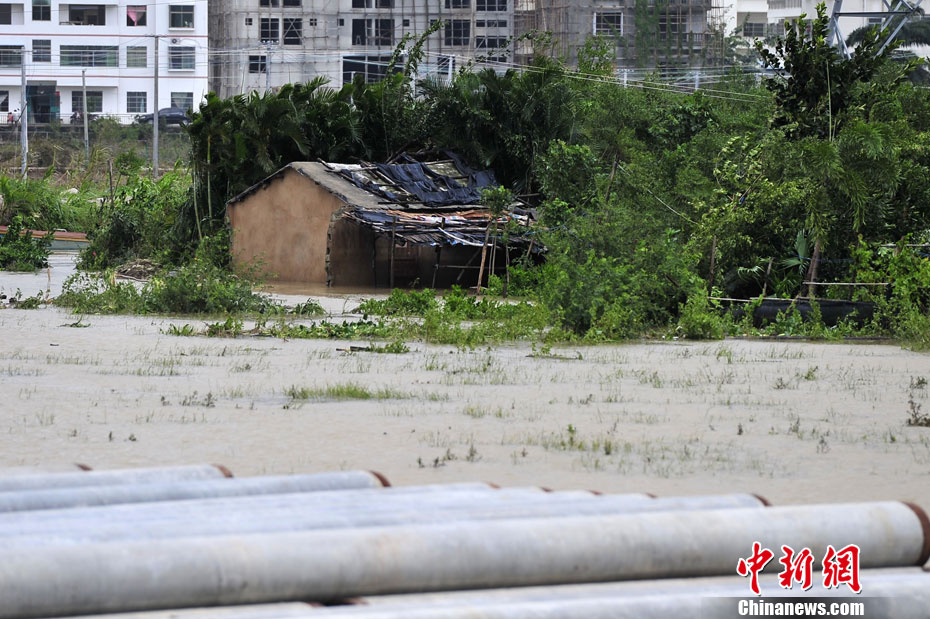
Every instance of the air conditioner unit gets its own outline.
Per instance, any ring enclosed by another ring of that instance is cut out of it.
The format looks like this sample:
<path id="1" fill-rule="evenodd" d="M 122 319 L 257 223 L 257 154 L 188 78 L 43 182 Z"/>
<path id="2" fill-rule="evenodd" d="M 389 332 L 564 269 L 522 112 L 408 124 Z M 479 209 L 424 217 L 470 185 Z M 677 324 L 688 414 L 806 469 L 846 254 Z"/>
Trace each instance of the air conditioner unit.
<path id="1" fill-rule="evenodd" d="M 180 43 L 180 39 L 178 38 L 173 38 L 169 41 L 173 44 L 176 44 Z"/>

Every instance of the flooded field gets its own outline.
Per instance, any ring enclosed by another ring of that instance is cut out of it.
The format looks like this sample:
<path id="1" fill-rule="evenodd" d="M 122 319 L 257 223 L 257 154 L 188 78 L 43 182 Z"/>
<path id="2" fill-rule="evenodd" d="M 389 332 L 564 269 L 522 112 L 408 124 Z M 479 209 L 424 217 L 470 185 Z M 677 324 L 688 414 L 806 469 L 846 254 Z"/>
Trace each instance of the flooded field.
<path id="1" fill-rule="evenodd" d="M 169 324 L 203 326 L 202 321 L 145 317 L 77 316 L 55 308 L 34 310 L 0 309 L 0 467 L 60 468 L 79 461 L 99 468 L 204 462 L 224 463 L 239 475 L 374 468 L 397 484 L 484 480 L 505 484 L 663 494 L 752 491 L 779 503 L 887 499 L 903 499 L 930 506 L 930 428 L 908 427 L 905 422 L 914 406 L 930 412 L 930 357 L 889 345 L 821 344 L 730 340 L 706 343 L 640 343 L 611 346 L 554 348 L 543 355 L 524 344 L 471 351 L 412 342 L 406 355 L 346 351 L 350 342 L 312 340 L 284 341 L 266 338 L 213 339 L 167 335 Z M 20 288 L 26 296 L 60 283 L 67 260 L 45 273 L 30 275 L 0 274 L 0 287 L 6 295 Z M 335 314 L 352 311 L 358 299 L 348 295 L 323 298 L 324 307 Z"/>

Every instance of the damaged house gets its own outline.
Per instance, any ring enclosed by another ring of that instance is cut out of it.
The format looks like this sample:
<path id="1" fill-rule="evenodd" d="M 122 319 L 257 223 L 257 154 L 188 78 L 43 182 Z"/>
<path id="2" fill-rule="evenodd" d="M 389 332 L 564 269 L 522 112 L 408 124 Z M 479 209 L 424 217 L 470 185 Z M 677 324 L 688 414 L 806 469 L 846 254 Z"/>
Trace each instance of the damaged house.
<path id="1" fill-rule="evenodd" d="M 293 162 L 229 201 L 226 206 L 232 233 L 231 251 L 236 265 L 258 265 L 265 275 L 281 281 L 340 286 L 379 287 L 416 285 L 434 287 L 475 286 L 487 231 L 490 226 L 485 272 L 504 273 L 506 264 L 525 255 L 536 255 L 543 249 L 535 240 L 532 213 L 516 204 L 494 222 L 488 209 L 479 204 L 482 189 L 497 185 L 491 172 L 473 170 L 452 155 L 443 161 L 421 162 L 405 155 L 402 161 L 386 164 L 335 164 L 319 162 Z"/>

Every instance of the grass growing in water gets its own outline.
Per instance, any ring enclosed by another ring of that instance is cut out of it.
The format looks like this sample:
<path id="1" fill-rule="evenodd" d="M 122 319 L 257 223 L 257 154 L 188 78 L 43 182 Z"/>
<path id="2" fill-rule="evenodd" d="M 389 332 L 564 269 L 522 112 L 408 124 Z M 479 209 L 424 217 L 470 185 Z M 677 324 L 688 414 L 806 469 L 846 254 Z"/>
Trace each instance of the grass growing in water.
<path id="1" fill-rule="evenodd" d="M 299 402 L 311 400 L 370 400 L 405 399 L 411 397 L 407 394 L 390 388 L 384 387 L 373 390 L 357 383 L 350 382 L 320 387 L 303 387 L 291 386 L 285 390 L 285 395 L 289 396 L 293 402 Z"/>

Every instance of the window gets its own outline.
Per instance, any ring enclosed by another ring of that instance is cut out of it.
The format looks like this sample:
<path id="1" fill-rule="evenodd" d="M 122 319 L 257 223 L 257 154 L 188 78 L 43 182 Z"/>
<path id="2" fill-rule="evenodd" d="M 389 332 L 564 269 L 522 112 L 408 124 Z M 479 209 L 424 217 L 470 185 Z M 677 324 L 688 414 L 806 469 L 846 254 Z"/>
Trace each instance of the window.
<path id="1" fill-rule="evenodd" d="M 103 95 L 102 91 L 93 91 L 87 90 L 87 113 L 102 113 L 103 107 Z M 83 112 L 85 108 L 83 98 L 83 92 L 80 90 L 74 90 L 72 93 L 72 111 L 77 112 Z"/>
<path id="2" fill-rule="evenodd" d="M 51 40 L 32 40 L 32 60 L 35 62 L 51 62 Z"/>
<path id="3" fill-rule="evenodd" d="M 373 8 L 393 8 L 394 4 L 394 0 L 352 0 L 352 8 Z"/>
<path id="4" fill-rule="evenodd" d="M 623 34 L 623 13 L 617 12 L 615 13 L 596 13 L 594 23 L 594 35 L 618 36 Z"/>
<path id="5" fill-rule="evenodd" d="M 246 17 L 245 20 L 245 25 L 248 26 L 252 26 L 253 24 L 253 18 L 249 17 Z"/>
<path id="6" fill-rule="evenodd" d="M 194 28 L 194 6 L 185 6 L 169 5 L 169 28 Z"/>
<path id="7" fill-rule="evenodd" d="M 882 17 L 868 17 L 867 20 L 867 26 L 880 26 L 884 20 Z"/>
<path id="8" fill-rule="evenodd" d="M 147 93 L 143 91 L 135 92 L 129 91 L 131 92 L 127 92 L 127 113 L 135 113 L 133 114 L 145 113 L 147 109 Z"/>
<path id="9" fill-rule="evenodd" d="M 660 40 L 665 40 L 669 38 L 677 39 L 679 34 L 686 32 L 686 24 L 687 16 L 683 16 L 675 14 L 666 14 L 659 17 L 658 31 Z"/>
<path id="10" fill-rule="evenodd" d="M 444 32 L 445 45 L 468 45 L 470 41 L 470 20 L 450 20 L 445 23 Z"/>
<path id="11" fill-rule="evenodd" d="M 356 19 L 352 21 L 352 44 L 357 45 L 380 46 L 388 46 L 393 45 L 394 20 L 390 19 Z"/>
<path id="12" fill-rule="evenodd" d="M 195 48 L 191 46 L 173 46 L 168 49 L 169 70 L 193 70 L 195 67 Z"/>
<path id="13" fill-rule="evenodd" d="M 126 7 L 127 13 L 127 21 L 126 25 L 129 27 L 142 26 L 146 26 L 147 22 L 147 7 L 144 5 L 129 5 Z"/>
<path id="14" fill-rule="evenodd" d="M 301 0 L 283 0 L 283 6 L 286 7 L 300 7 L 301 5 Z"/>
<path id="15" fill-rule="evenodd" d="M 279 5 L 279 0 L 260 0 L 259 5 L 262 7 L 278 7 Z"/>
<path id="16" fill-rule="evenodd" d="M 308 27 L 313 27 L 317 26 L 317 18 L 313 17 L 307 19 L 307 23 Z"/>
<path id="17" fill-rule="evenodd" d="M 488 50 L 486 60 L 492 62 L 508 62 L 508 58 L 506 50 L 500 50 L 507 46 L 507 37 L 494 37 L 478 36 L 475 40 L 475 46 L 476 50 Z"/>
<path id="18" fill-rule="evenodd" d="M 12 5 L 8 4 L 0 4 L 0 25 L 12 25 Z M 0 91 L 1 93 L 6 91 Z"/>
<path id="19" fill-rule="evenodd" d="M 470 0 L 445 0 L 445 8 L 470 8 Z"/>
<path id="20" fill-rule="evenodd" d="M 267 69 L 267 60 L 265 55 L 249 55 L 249 73 L 266 73 Z"/>
<path id="21" fill-rule="evenodd" d="M 171 107 L 176 107 L 186 111 L 193 109 L 193 92 L 171 92 L 170 102 L 171 100 Z"/>
<path id="22" fill-rule="evenodd" d="M 507 28 L 507 20 L 476 20 L 475 25 L 478 28 L 485 28 L 483 27 L 492 28 Z"/>
<path id="23" fill-rule="evenodd" d="M 283 27 L 284 31 L 283 42 L 286 45 L 301 45 L 302 41 L 302 18 L 283 18 Z"/>
<path id="24" fill-rule="evenodd" d="M 507 0 L 476 0 L 476 11 L 497 11 L 502 12 L 507 10 Z"/>
<path id="25" fill-rule="evenodd" d="M 32 17 L 33 21 L 51 21 L 51 0 L 32 0 Z"/>
<path id="26" fill-rule="evenodd" d="M 62 45 L 60 48 L 60 66 L 104 67 L 118 67 L 118 62 L 119 50 L 117 46 L 94 46 Z"/>
<path id="27" fill-rule="evenodd" d="M 70 5 L 68 11 L 68 23 L 72 25 L 90 25 L 99 26 L 106 25 L 106 9 L 105 5 Z"/>
<path id="28" fill-rule="evenodd" d="M 0 112 L 9 112 L 9 91 L 0 91 Z"/>
<path id="29" fill-rule="evenodd" d="M 147 67 L 147 47 L 143 46 L 128 46 L 126 50 L 126 67 L 131 68 L 142 68 Z"/>
<path id="30" fill-rule="evenodd" d="M 743 24 L 743 35 L 747 37 L 761 37 L 765 36 L 765 23 L 757 23 L 747 22 Z"/>
<path id="31" fill-rule="evenodd" d="M 437 71 L 444 76 L 451 76 L 455 69 L 455 56 L 440 56 L 437 61 Z"/>
<path id="32" fill-rule="evenodd" d="M 279 33 L 280 21 L 276 18 L 260 18 L 260 39 L 262 43 L 279 43 Z"/>
<path id="33" fill-rule="evenodd" d="M 495 37 L 480 36 L 476 37 L 475 46 L 476 49 L 494 49 L 506 46 L 507 41 L 506 37 Z"/>
<path id="34" fill-rule="evenodd" d="M 409 27 L 410 25 L 410 20 L 408 19 L 403 19 L 402 22 L 402 26 L 405 27 Z"/>
<path id="35" fill-rule="evenodd" d="M 23 46 L 18 46 L 0 45 L 0 66 L 22 66 L 22 54 Z"/>
<path id="36" fill-rule="evenodd" d="M 344 84 L 350 83 L 354 80 L 356 76 L 362 77 L 368 83 L 374 83 L 380 81 L 387 75 L 391 57 L 390 55 L 374 55 L 372 56 L 347 56 L 343 58 L 343 78 Z"/>

